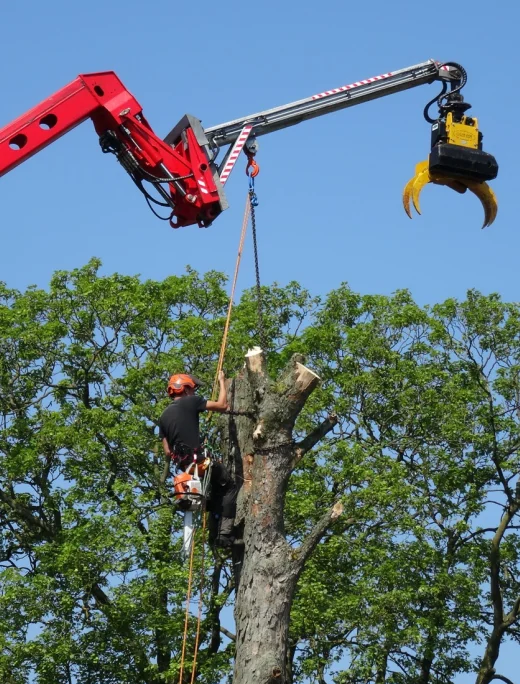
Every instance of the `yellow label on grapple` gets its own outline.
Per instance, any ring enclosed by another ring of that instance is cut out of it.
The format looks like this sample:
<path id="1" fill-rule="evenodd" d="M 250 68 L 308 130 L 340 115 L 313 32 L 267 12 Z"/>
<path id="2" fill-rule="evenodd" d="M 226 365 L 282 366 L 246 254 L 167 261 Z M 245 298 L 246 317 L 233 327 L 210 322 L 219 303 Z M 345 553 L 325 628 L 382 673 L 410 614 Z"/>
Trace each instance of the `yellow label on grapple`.
<path id="1" fill-rule="evenodd" d="M 479 139 L 477 123 L 477 119 L 471 119 L 473 125 L 469 125 L 467 117 L 462 117 L 461 122 L 453 122 L 451 113 L 447 115 L 446 125 L 447 143 L 464 146 L 469 148 L 478 149 Z"/>

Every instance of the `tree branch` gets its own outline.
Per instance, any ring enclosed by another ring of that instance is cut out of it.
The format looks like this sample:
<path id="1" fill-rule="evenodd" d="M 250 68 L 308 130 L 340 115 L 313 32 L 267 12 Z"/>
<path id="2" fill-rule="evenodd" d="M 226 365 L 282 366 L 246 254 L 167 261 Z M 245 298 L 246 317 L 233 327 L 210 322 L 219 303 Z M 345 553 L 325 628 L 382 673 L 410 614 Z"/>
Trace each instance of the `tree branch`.
<path id="1" fill-rule="evenodd" d="M 113 490 L 113 486 L 117 477 L 117 473 L 119 468 L 119 464 L 116 457 L 108 440 L 101 433 L 96 432 L 97 439 L 102 443 L 106 450 L 109 461 L 112 469 L 110 472 L 110 476 L 107 483 L 107 488 L 106 490 L 109 497 L 113 500 L 122 508 L 123 503 L 122 501 Z M 148 531 L 141 521 L 137 519 L 136 524 L 138 529 L 144 536 L 148 538 Z"/>
<path id="2" fill-rule="evenodd" d="M 2 553 L 0 553 L 0 563 L 9 562 L 11 563 L 12 556 L 20 552 L 20 547 L 14 544 L 9 544 L 7 547 L 3 549 Z M 14 567 L 17 566 L 13 563 Z"/>
<path id="3" fill-rule="evenodd" d="M 490 563 L 490 583 L 491 595 L 494 612 L 494 629 L 502 628 L 504 620 L 502 591 L 500 585 L 500 545 L 503 537 L 513 517 L 516 513 L 518 509 L 518 504 L 516 503 L 507 507 L 494 536 L 491 542 Z"/>
<path id="4" fill-rule="evenodd" d="M 222 625 L 220 628 L 221 633 L 223 634 L 231 640 L 234 641 L 236 640 L 236 636 L 224 627 Z"/>
<path id="5" fill-rule="evenodd" d="M 295 445 L 295 449 L 296 455 L 293 462 L 293 467 L 296 466 L 303 456 L 309 451 L 331 431 L 338 422 L 338 418 L 336 414 L 330 414 L 326 419 L 306 436 L 302 441 Z"/>
<path id="6" fill-rule="evenodd" d="M 98 584 L 94 584 L 90 589 L 92 595 L 95 599 L 99 606 L 107 606 L 111 605 L 110 600 L 105 592 L 101 588 Z"/>
<path id="7" fill-rule="evenodd" d="M 217 653 L 220 647 L 220 633 L 222 629 L 220 622 L 220 607 L 217 601 L 220 584 L 220 580 L 223 563 L 220 559 L 215 558 L 215 563 L 212 575 L 211 590 L 209 605 L 208 615 L 211 625 L 211 634 L 209 648 L 210 653 Z"/>
<path id="8" fill-rule="evenodd" d="M 506 683 L 507 684 L 514 684 L 514 682 L 505 676 L 497 674 L 494 674 L 491 679 L 490 681 L 496 680 L 500 680 Z"/>
<path id="9" fill-rule="evenodd" d="M 470 357 L 477 367 L 478 375 L 478 382 L 486 394 L 488 399 L 489 417 L 491 425 L 493 441 L 493 448 L 491 458 L 495 466 L 497 474 L 502 485 L 506 496 L 510 505 L 514 505 L 514 498 L 503 472 L 500 462 L 497 435 L 497 431 L 494 412 L 495 410 L 493 394 L 489 386 L 489 380 L 486 376 L 482 367 L 475 360 L 472 355 L 468 350 Z"/>
<path id="10" fill-rule="evenodd" d="M 2 502 L 6 505 L 34 530 L 37 529 L 47 537 L 45 538 L 54 538 L 55 532 L 51 526 L 43 520 L 34 516 L 29 508 L 24 504 L 18 500 L 16 496 L 12 496 L 0 489 L 0 502 Z"/>
<path id="11" fill-rule="evenodd" d="M 463 538 L 459 536 L 459 542 L 458 546 L 464 544 L 468 542 L 472 539 L 479 535 L 487 533 L 491 533 L 495 534 L 497 529 L 495 526 L 491 528 L 480 528 Z"/>
<path id="12" fill-rule="evenodd" d="M 96 602 L 97 606 L 110 621 L 114 620 L 114 628 L 125 638 L 135 639 L 135 636 L 129 623 L 121 619 L 118 615 L 113 612 L 113 606 L 108 596 L 98 584 L 94 584 L 90 587 L 90 591 Z M 149 669 L 150 663 L 145 649 L 139 644 L 137 644 L 137 651 L 135 655 L 136 665 L 139 670 L 139 674 L 143 677 L 143 684 L 157 684 L 156 678 L 152 676 L 148 677 L 144 675 Z"/>
<path id="13" fill-rule="evenodd" d="M 504 620 L 504 624 L 508 627 L 512 625 L 516 620 L 520 612 L 520 597 L 518 597 L 515 602 L 512 609 L 509 613 Z"/>
<path id="14" fill-rule="evenodd" d="M 299 571 L 302 569 L 306 561 L 312 553 L 326 532 L 331 522 L 335 521 L 343 512 L 343 505 L 339 500 L 332 508 L 328 510 L 316 524 L 298 549 L 297 548 L 294 552 Z M 354 519 L 346 520 L 347 526 L 354 523 Z"/>
<path id="15" fill-rule="evenodd" d="M 490 582 L 490 590 L 493 613 L 493 627 L 488 639 L 484 655 L 482 659 L 476 684 L 489 684 L 495 676 L 494 665 L 498 658 L 502 638 L 505 631 L 510 625 L 514 623 L 520 609 L 520 598 L 516 600 L 512 610 L 507 617 L 503 614 L 503 598 L 500 580 L 500 543 L 512 519 L 518 510 L 519 505 L 516 499 L 513 504 L 508 505 L 503 515 L 492 540 L 489 558 Z"/>

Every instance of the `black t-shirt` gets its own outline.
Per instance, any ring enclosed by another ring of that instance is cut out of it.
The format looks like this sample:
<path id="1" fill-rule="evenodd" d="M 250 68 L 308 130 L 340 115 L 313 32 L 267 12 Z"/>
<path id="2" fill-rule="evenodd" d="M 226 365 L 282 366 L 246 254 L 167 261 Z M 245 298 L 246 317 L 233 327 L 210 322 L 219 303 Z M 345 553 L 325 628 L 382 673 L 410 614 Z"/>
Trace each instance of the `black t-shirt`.
<path id="1" fill-rule="evenodd" d="M 174 444 L 179 443 L 195 449 L 200 446 L 199 423 L 199 413 L 205 411 L 207 400 L 202 397 L 195 395 L 176 398 L 171 404 L 163 413 L 159 421 L 159 435 L 160 439 L 166 438 L 171 450 Z"/>

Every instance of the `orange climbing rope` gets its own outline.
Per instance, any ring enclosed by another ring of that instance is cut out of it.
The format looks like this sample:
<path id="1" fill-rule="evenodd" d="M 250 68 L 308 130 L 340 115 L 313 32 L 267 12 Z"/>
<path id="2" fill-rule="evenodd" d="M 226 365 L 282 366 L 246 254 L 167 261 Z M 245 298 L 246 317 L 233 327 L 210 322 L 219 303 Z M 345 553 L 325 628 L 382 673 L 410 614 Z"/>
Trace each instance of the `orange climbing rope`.
<path id="1" fill-rule="evenodd" d="M 217 367 L 211 398 L 215 400 L 218 383 L 218 377 L 223 365 L 225 355 L 237 280 L 251 208 L 250 192 L 247 197 L 239 243 L 238 251 L 228 306 L 227 314 Z M 202 536 L 201 567 L 198 611 L 195 643 L 190 684 L 194 684 L 200 635 L 200 628 L 202 616 L 202 601 L 204 577 L 204 561 L 206 518 L 205 504 L 203 500 L 202 511 Z M 188 577 L 188 584 L 183 637 L 179 677 L 179 684 L 182 684 L 189 619 L 189 612 L 193 581 L 193 564 L 195 545 L 195 531 L 191 543 Z M 258 174 L 257 166 L 254 170 Z"/>
<path id="2" fill-rule="evenodd" d="M 212 392 L 212 400 L 215 400 L 218 384 L 218 379 L 219 373 L 222 369 L 227 345 L 227 341 L 235 292 L 238 275 L 249 218 L 251 206 L 249 193 L 246 199 L 246 203 L 243 220 L 234 274 L 230 296 L 229 300 L 226 320 L 214 382 Z"/>

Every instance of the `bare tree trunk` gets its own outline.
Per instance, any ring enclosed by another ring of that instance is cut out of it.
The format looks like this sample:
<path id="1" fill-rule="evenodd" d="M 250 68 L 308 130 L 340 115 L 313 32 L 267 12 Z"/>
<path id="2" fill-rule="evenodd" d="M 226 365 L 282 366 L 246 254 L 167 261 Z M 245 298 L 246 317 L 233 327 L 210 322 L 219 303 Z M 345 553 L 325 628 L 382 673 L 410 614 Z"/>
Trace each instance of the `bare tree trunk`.
<path id="1" fill-rule="evenodd" d="M 243 531 L 244 547 L 240 578 L 235 601 L 236 655 L 233 684 L 286 684 L 288 679 L 286 670 L 290 611 L 298 578 L 306 561 L 332 521 L 342 513 L 342 506 L 338 504 L 326 513 L 299 548 L 291 547 L 285 539 L 284 517 L 284 503 L 288 480 L 297 461 L 333 427 L 335 420 L 329 419 L 326 429 L 322 426 L 299 445 L 294 443 L 292 436 L 294 424 L 308 397 L 319 382 L 318 376 L 303 365 L 301 356 L 295 355 L 275 383 L 267 377 L 263 352 L 256 348 L 247 353 L 244 371 L 232 382 L 228 393 L 233 409 L 254 415 L 229 418 L 224 432 L 229 454 L 234 462 L 235 475 L 241 488 L 238 501 L 237 523 Z"/>

